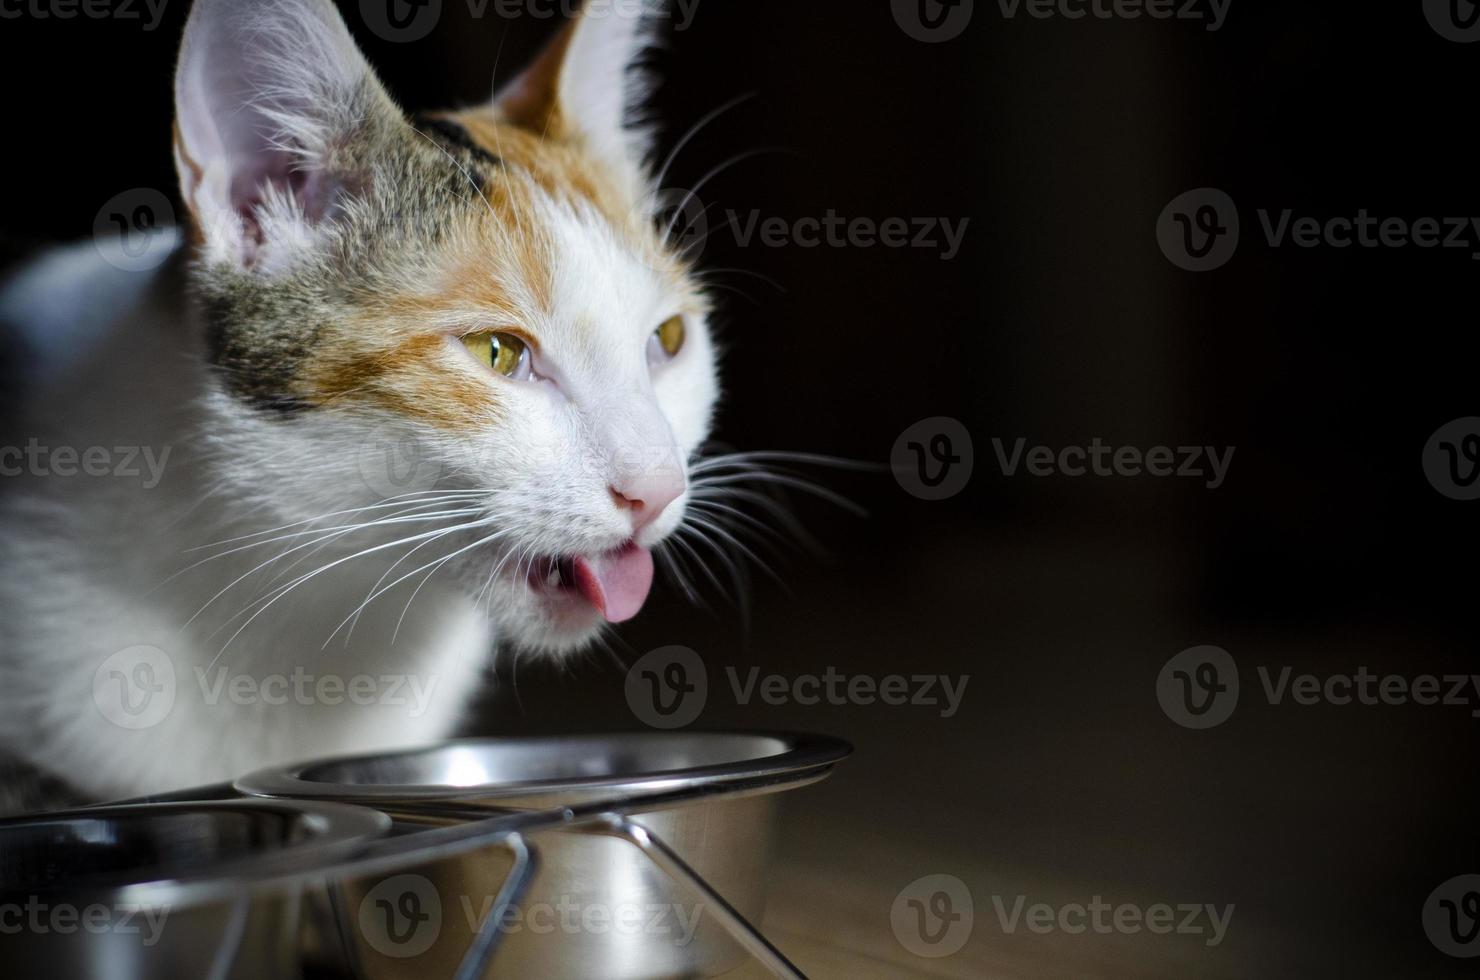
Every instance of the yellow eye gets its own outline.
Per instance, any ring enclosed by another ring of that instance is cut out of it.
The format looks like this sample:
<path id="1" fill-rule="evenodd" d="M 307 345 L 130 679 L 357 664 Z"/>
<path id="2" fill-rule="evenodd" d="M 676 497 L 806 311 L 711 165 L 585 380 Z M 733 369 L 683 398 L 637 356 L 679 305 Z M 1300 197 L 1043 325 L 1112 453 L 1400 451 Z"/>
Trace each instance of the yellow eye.
<path id="1" fill-rule="evenodd" d="M 506 333 L 482 333 L 463 337 L 462 342 L 479 361 L 501 375 L 512 378 L 518 376 L 527 365 L 528 355 L 527 345 L 517 337 Z"/>
<path id="2" fill-rule="evenodd" d="M 667 321 L 657 330 L 655 335 L 661 348 L 669 357 L 676 356 L 684 345 L 686 338 L 686 330 L 684 319 L 680 316 L 675 316 Z"/>

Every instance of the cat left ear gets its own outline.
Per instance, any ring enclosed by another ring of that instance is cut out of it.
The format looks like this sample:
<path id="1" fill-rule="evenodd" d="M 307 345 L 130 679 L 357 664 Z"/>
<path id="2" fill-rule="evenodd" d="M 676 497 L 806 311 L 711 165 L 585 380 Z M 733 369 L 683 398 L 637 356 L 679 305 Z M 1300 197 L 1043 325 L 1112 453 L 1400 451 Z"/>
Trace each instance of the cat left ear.
<path id="1" fill-rule="evenodd" d="M 176 79 L 176 159 L 184 199 L 208 255 L 244 268 L 270 268 L 290 262 L 294 254 L 314 244 L 316 232 L 360 179 L 349 145 L 374 130 L 378 122 L 401 122 L 402 116 L 376 78 L 330 0 L 195 0 L 185 32 Z"/>
<path id="2" fill-rule="evenodd" d="M 642 65 L 643 54 L 653 46 L 656 25 L 664 10 L 663 0 L 638 0 L 634 3 L 593 3 L 588 1 L 575 19 L 565 27 L 527 70 L 495 96 L 494 107 L 501 119 L 551 139 L 578 143 L 634 191 L 642 186 L 644 165 L 651 151 L 651 133 L 633 121 L 650 91 L 649 79 Z"/>

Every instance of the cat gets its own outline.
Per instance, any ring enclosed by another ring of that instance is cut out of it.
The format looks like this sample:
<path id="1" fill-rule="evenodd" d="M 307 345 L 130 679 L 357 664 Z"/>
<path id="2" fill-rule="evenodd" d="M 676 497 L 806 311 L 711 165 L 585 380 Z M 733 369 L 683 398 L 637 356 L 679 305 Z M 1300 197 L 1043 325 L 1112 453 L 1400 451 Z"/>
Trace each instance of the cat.
<path id="1" fill-rule="evenodd" d="M 8 627 L 0 656 L 0 752 L 33 771 L 32 785 L 11 787 L 11 807 L 37 805 L 36 785 L 60 783 L 79 800 L 115 799 L 199 786 L 302 758 L 386 750 L 446 738 L 463 719 L 497 648 L 560 655 L 583 649 L 641 610 L 654 578 L 653 554 L 703 502 L 700 457 L 719 399 L 716 347 L 703 281 L 661 228 L 649 130 L 633 121 L 643 99 L 656 5 L 598 4 L 578 14 L 524 73 L 476 108 L 409 117 L 392 101 L 329 0 L 196 0 L 185 28 L 177 74 L 174 150 L 186 220 L 178 232 L 154 235 L 148 272 L 93 243 L 49 253 L 13 275 L 0 298 L 0 315 L 47 353 L 26 376 L 20 422 L 4 442 L 30 452 L 0 505 L 0 613 Z"/>

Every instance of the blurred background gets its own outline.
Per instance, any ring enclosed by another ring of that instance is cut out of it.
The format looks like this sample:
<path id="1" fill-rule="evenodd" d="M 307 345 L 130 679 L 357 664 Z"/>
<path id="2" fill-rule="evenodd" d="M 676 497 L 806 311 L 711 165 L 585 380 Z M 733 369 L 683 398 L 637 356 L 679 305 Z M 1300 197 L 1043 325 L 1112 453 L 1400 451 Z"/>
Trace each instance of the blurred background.
<path id="1" fill-rule="evenodd" d="M 709 692 L 693 727 L 817 730 L 851 739 L 858 752 L 829 782 L 792 794 L 767 930 L 817 976 L 1173 978 L 1472 975 L 1426 936 L 1422 914 L 1436 887 L 1480 867 L 1474 830 L 1477 706 L 1272 704 L 1257 673 L 1439 675 L 1473 673 L 1478 504 L 1451 499 L 1425 474 L 1424 449 L 1439 427 L 1477 412 L 1479 340 L 1470 310 L 1480 248 L 1470 119 L 1463 109 L 1480 53 L 1435 26 L 1448 4 L 1190 4 L 1195 20 L 1083 16 L 983 0 L 945 7 L 879 0 L 701 0 L 654 58 L 663 154 L 714 108 L 751 93 L 682 148 L 666 184 L 688 190 L 735 156 L 768 147 L 713 176 L 700 192 L 727 356 L 720 440 L 733 448 L 818 453 L 887 465 L 900 436 L 924 419 L 954 418 L 971 437 L 953 439 L 959 494 L 927 501 L 909 474 L 802 468 L 869 512 L 865 519 L 802 493 L 791 509 L 823 549 L 813 554 L 784 530 L 776 582 L 757 572 L 746 590 L 706 588 L 707 610 L 670 589 L 605 652 L 570 664 L 504 663 L 473 732 L 642 728 L 624 694 L 626 665 L 655 649 L 681 644 L 704 659 Z M 8 250 L 88 236 L 105 201 L 135 187 L 175 193 L 170 148 L 172 63 L 187 3 L 133 4 L 140 17 L 59 17 L 0 0 L 0 85 L 9 95 L 4 232 Z M 486 99 L 496 58 L 508 73 L 555 31 L 554 3 L 446 3 L 406 39 L 353 0 L 341 7 L 375 66 L 408 109 Z M 1097 439 L 1111 447 L 1201 446 L 1233 454 L 1225 478 L 1009 474 L 997 449 L 1088 447 Z M 953 716 L 932 705 L 741 703 L 729 678 L 935 674 L 968 686 Z M 1028 903 L 1234 906 L 1225 935 L 1036 932 L 1003 920 L 1021 895 Z M 1354 219 L 1362 208 L 1375 217 L 1465 219 L 1465 248 L 1272 246 L 1259 215 Z M 1225 649 L 1241 671 L 1237 707 L 1222 725 L 1192 731 L 1158 700 L 1158 676 L 1178 652 L 1207 644 Z M 826 218 L 941 220 L 966 230 L 954 255 L 939 224 L 928 247 L 769 245 L 743 235 L 751 220 Z M 1238 249 L 1216 269 L 1186 272 L 1157 243 L 1173 199 L 1201 187 L 1221 190 L 1238 210 Z M 971 936 L 951 955 L 920 957 L 890 924 L 893 904 L 926 875 L 953 875 L 972 896 Z"/>

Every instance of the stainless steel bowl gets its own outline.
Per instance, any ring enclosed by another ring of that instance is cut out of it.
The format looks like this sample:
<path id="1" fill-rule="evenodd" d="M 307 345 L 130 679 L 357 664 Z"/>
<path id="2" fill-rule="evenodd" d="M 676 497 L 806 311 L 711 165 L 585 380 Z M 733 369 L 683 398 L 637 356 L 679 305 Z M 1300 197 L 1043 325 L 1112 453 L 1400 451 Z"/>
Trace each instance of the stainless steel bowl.
<path id="1" fill-rule="evenodd" d="M 107 807 L 0 820 L 0 963 L 6 976 L 50 976 L 128 980 L 166 976 L 186 978 L 294 978 L 299 976 L 300 903 L 307 871 L 336 864 L 390 829 L 391 819 L 373 810 L 326 804 L 246 800 Z"/>
<path id="2" fill-rule="evenodd" d="M 783 734 L 644 734 L 502 738 L 461 741 L 400 753 L 316 762 L 251 775 L 237 782 L 238 790 L 251 795 L 337 801 L 370 806 L 395 817 L 404 833 L 504 813 L 587 806 L 634 798 L 646 801 L 627 807 L 633 821 L 666 844 L 749 922 L 761 918 L 779 792 L 820 780 L 852 750 L 845 742 L 823 737 Z M 676 881 L 630 841 L 574 828 L 537 836 L 540 867 L 534 882 L 499 924 L 498 952 L 484 973 L 485 980 L 651 980 L 718 975 L 736 966 L 746 955 L 724 926 L 725 910 Z M 505 850 L 488 849 L 342 882 L 350 971 L 373 980 L 453 975 L 514 864 Z M 702 792 L 699 798 L 665 802 L 664 794 Z"/>

